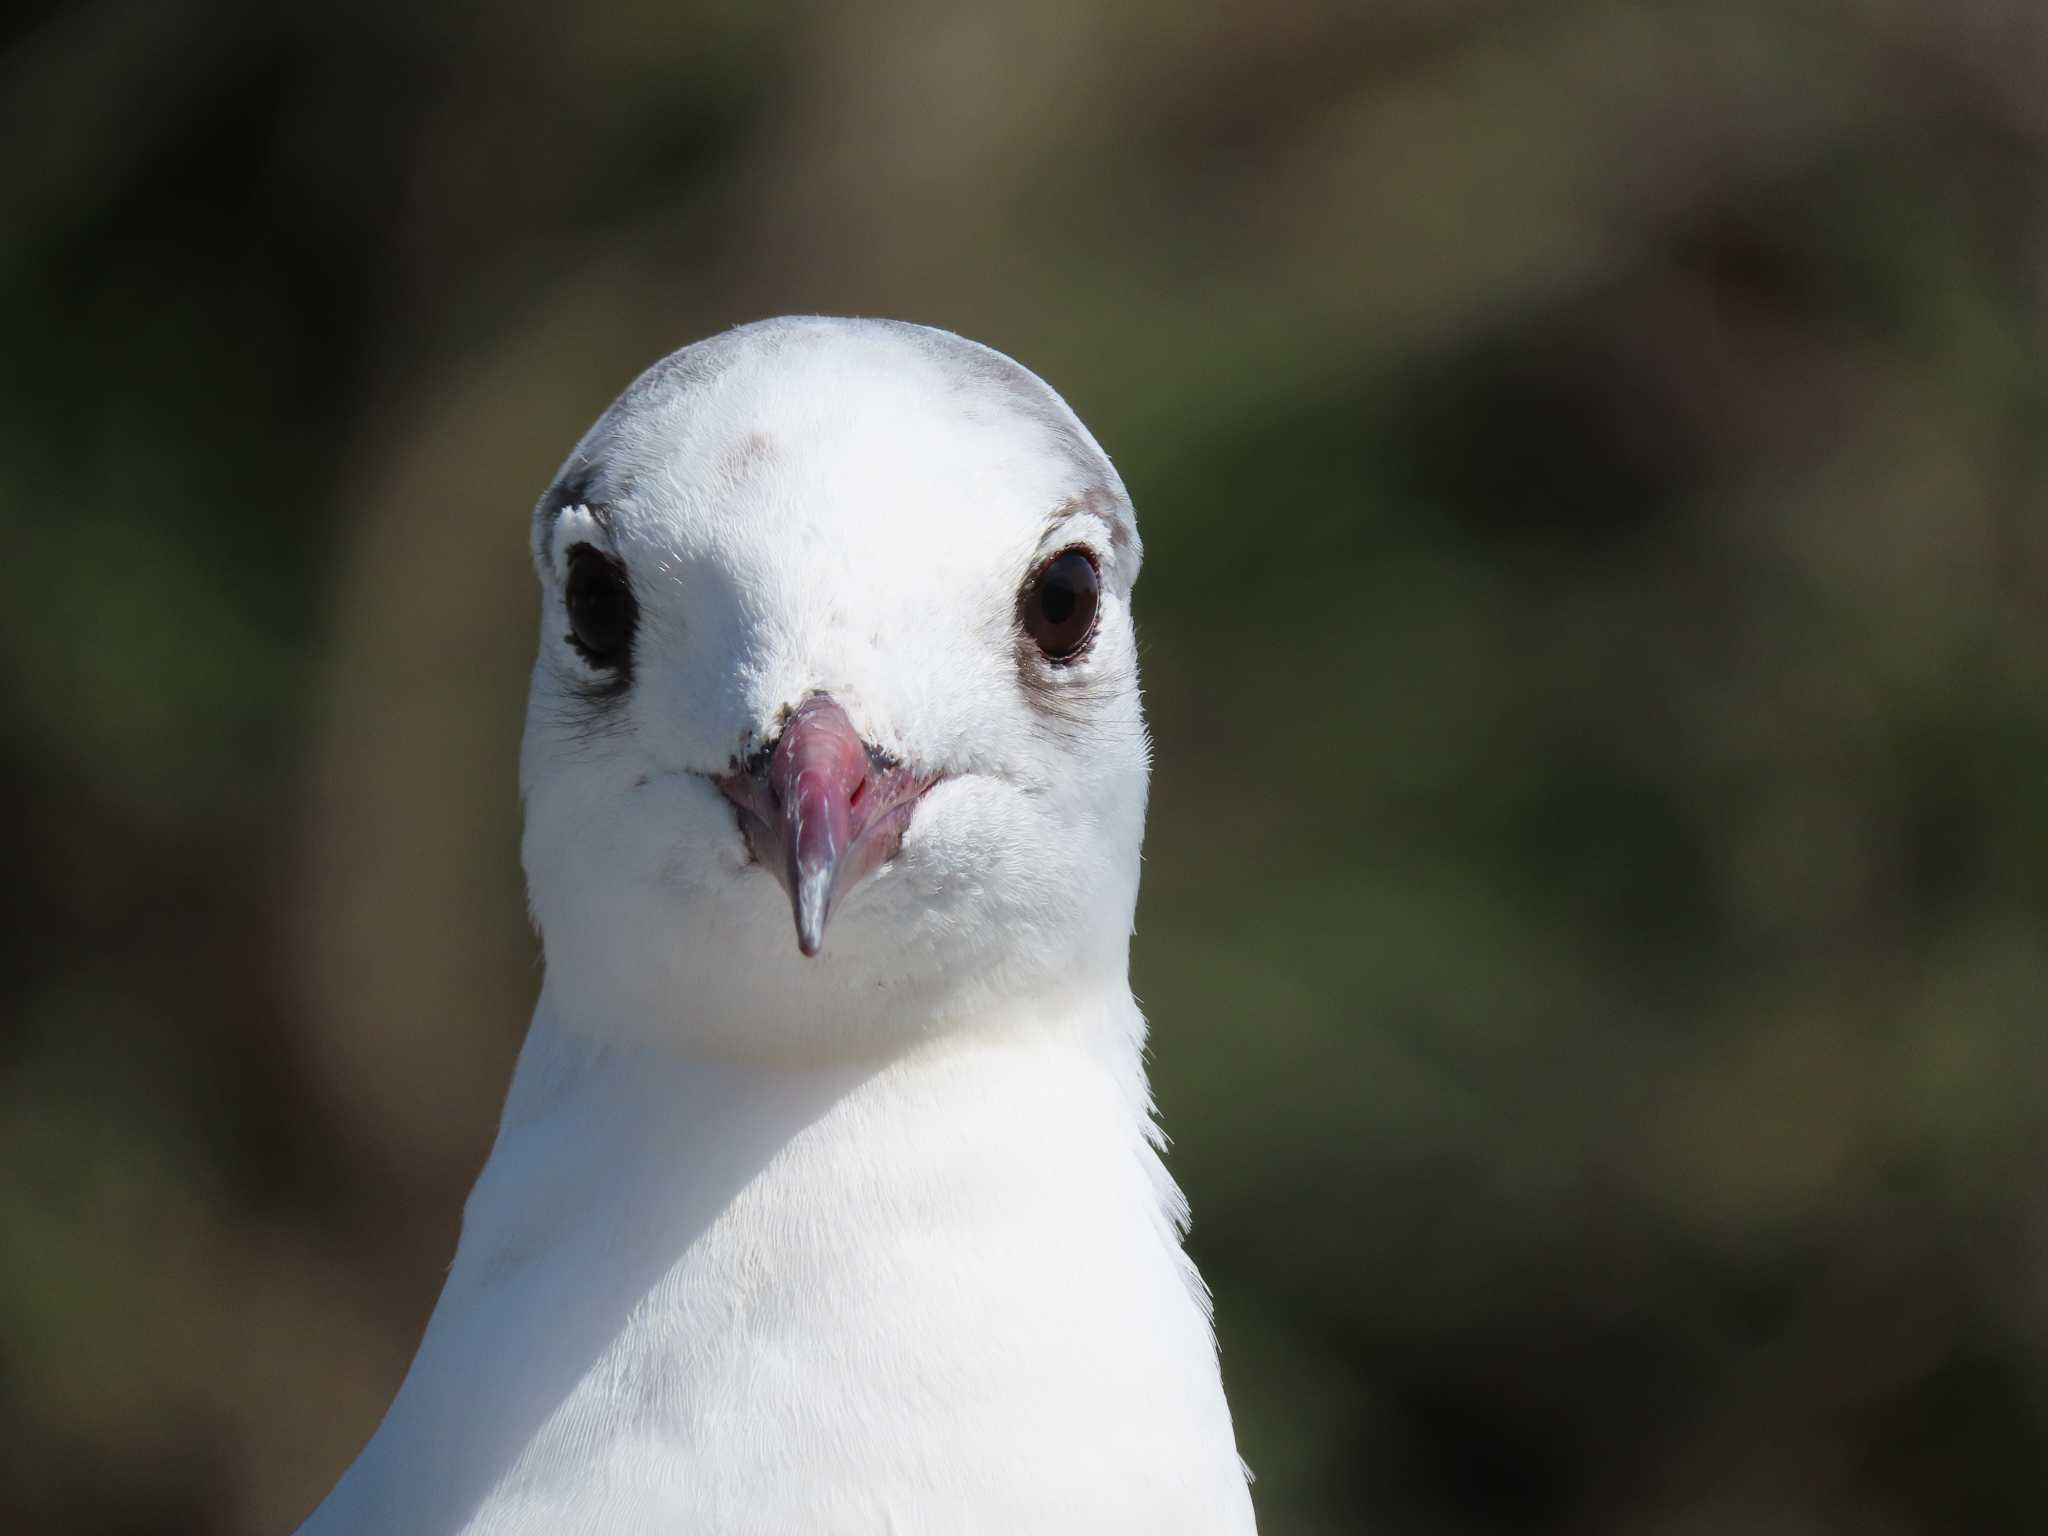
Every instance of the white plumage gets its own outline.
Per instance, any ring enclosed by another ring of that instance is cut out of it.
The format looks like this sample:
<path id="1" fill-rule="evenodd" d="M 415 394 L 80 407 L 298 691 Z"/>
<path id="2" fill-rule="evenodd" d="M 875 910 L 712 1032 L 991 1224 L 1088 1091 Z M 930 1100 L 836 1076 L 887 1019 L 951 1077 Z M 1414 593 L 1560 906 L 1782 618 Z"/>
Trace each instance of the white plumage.
<path id="1" fill-rule="evenodd" d="M 525 864 L 547 972 L 495 1148 L 467 1206 L 459 1252 L 412 1369 L 378 1432 L 305 1533 L 1249 1532 L 1253 1525 L 1200 1282 L 1179 1246 L 1184 1206 L 1159 1160 L 1127 967 L 1148 771 L 1129 604 L 1141 548 L 1124 488 L 1095 442 L 1051 389 L 1009 359 L 943 332 L 880 322 L 796 319 L 745 327 L 679 352 L 636 382 L 579 444 L 533 520 L 543 609 L 524 750 Z M 1068 659 L 1033 641 L 1069 604 L 1043 575 L 1064 550 L 1085 555 L 1099 588 L 1091 637 Z"/>

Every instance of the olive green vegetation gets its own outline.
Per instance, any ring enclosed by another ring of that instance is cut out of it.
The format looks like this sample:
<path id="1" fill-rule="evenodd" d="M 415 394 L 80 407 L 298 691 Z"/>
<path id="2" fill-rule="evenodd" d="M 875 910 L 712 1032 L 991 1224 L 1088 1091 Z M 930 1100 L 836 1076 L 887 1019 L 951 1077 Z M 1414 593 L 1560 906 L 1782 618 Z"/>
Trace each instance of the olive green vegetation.
<path id="1" fill-rule="evenodd" d="M 1138 598 L 1157 765 L 1135 978 L 1267 1531 L 1956 1532 L 2048 1524 L 2048 1210 L 2039 1191 L 2048 1059 L 2048 31 L 2033 0 L 1172 6 L 333 6 L 102 0 L 15 17 L 0 49 L 0 484 L 7 509 L 0 1070 L 0 1527 L 21 1532 L 280 1532 L 312 1505 L 375 1423 L 430 1307 L 536 985 L 519 881 L 514 763 L 535 614 L 524 519 L 562 454 L 632 372 L 672 346 L 744 318 L 795 310 L 902 315 L 984 338 L 1051 378 L 1115 454 L 1140 507 L 1149 555 Z"/>

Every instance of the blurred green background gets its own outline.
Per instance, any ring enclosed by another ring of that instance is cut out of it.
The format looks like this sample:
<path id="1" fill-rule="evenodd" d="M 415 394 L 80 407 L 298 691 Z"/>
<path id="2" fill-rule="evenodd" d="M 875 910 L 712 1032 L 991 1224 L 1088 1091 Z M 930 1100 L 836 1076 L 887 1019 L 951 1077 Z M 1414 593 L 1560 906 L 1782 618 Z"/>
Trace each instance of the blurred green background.
<path id="1" fill-rule="evenodd" d="M 1149 545 L 1138 601 L 1158 756 L 1136 982 L 1154 1022 L 1155 1075 L 1267 1532 L 1934 1532 L 2048 1529 L 2048 1049 L 2048 12 L 2035 0 L 1639 4 L 1485 0 L 988 6 L 254 4 L 230 0 L 17 6 L 0 40 L 0 475 L 10 556 L 0 737 L 0 1527 L 19 1532 L 284 1532 L 324 1493 L 388 1402 L 434 1298 L 537 984 L 517 865 L 515 758 L 534 619 L 525 519 L 561 456 L 633 372 L 682 341 L 778 311 L 890 314 L 956 329 L 1010 352 L 1060 387 L 1120 463 Z"/>

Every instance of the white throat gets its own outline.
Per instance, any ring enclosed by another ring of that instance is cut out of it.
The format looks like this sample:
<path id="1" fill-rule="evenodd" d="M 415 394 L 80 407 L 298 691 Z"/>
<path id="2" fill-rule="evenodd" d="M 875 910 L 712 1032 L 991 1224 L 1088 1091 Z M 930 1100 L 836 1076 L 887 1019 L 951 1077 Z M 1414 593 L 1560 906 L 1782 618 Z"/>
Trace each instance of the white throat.
<path id="1" fill-rule="evenodd" d="M 1134 1004 L 1120 982 L 1064 1004 L 952 1033 L 884 1059 L 807 1066 L 705 1061 L 568 1034 L 543 999 L 517 1071 L 495 1150 L 470 1200 L 456 1261 L 411 1373 L 378 1435 L 308 1531 L 1244 1530 L 1251 1522 L 1198 1280 L 1179 1249 L 1179 1200 L 1150 1139 Z"/>

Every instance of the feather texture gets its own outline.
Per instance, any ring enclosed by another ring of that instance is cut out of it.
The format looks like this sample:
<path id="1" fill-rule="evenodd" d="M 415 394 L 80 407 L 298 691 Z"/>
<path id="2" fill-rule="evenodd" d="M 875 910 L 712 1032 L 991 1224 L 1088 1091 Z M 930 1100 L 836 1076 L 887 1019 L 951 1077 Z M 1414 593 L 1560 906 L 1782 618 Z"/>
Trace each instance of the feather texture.
<path id="1" fill-rule="evenodd" d="M 1127 965 L 1148 768 L 1129 603 L 1140 550 L 1127 496 L 1107 459 L 1053 391 L 1007 358 L 940 332 L 877 322 L 793 320 L 729 332 L 650 369 L 593 428 L 535 512 L 533 543 L 544 605 L 523 764 L 528 881 L 548 971 L 493 1153 L 468 1202 L 458 1254 L 413 1366 L 380 1431 L 303 1532 L 459 1532 L 1247 1532 L 1253 1517 L 1221 1387 L 1205 1292 L 1180 1246 L 1186 1209 L 1160 1161 Z M 895 857 L 846 898 L 816 959 L 798 955 L 783 894 L 750 855 L 714 777 L 758 760 L 795 702 L 828 691 L 875 751 L 934 775 Z M 1101 564 L 1103 611 L 1088 654 L 1047 673 L 1019 646 L 1017 585 L 1049 551 L 1079 541 Z M 628 571 L 640 613 L 631 676 L 613 695 L 562 634 L 564 552 L 583 540 Z"/>

